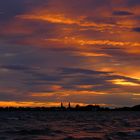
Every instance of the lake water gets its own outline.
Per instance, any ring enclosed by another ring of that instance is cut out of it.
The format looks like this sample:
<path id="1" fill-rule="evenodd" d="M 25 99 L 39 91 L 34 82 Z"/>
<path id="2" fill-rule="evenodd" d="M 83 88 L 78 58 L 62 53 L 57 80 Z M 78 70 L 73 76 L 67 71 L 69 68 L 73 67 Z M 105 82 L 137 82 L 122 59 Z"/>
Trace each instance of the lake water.
<path id="1" fill-rule="evenodd" d="M 140 140 L 140 112 L 69 112 L 71 111 L 65 112 L 38 112 L 22 111 L 20 112 L 16 111 L 14 112 L 0 112 L 0 140 Z"/>

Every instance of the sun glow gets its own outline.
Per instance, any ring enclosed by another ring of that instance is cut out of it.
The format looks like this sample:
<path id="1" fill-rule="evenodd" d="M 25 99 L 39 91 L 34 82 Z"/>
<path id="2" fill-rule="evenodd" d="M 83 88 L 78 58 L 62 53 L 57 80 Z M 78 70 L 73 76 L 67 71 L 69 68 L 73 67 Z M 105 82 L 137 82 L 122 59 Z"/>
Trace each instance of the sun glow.
<path id="1" fill-rule="evenodd" d="M 116 80 L 112 80 L 112 83 L 119 85 L 126 86 L 139 86 L 140 84 L 128 81 L 127 81 L 123 79 L 114 79 Z"/>

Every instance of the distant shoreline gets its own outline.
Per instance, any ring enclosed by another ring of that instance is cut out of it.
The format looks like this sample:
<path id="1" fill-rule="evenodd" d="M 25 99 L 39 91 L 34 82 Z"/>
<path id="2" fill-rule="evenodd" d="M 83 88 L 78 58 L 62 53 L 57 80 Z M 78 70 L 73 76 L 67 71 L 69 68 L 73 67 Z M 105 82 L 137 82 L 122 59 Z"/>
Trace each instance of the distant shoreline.
<path id="1" fill-rule="evenodd" d="M 56 107 L 0 107 L 0 111 L 94 111 L 92 112 L 97 111 L 140 111 L 140 105 L 138 105 L 131 107 L 121 107 L 115 108 L 105 107 L 101 107 L 98 105 L 94 105 L 80 106 L 78 105 L 74 107 L 68 106 L 70 107 L 62 107 L 64 106 Z"/>

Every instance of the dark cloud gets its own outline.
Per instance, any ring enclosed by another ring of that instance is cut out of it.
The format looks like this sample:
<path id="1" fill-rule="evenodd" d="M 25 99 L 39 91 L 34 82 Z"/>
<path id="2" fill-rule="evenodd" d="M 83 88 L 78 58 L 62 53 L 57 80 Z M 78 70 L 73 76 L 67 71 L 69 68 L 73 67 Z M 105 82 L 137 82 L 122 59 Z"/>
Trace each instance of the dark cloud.
<path id="1" fill-rule="evenodd" d="M 85 85 L 92 85 L 95 87 L 93 88 L 88 88 L 88 90 L 101 92 L 108 91 L 109 91 L 116 88 L 123 89 L 123 86 L 112 83 L 111 81 L 118 79 L 124 80 L 124 81 L 128 82 L 132 82 L 138 84 L 140 84 L 140 81 L 136 80 L 138 79 L 131 78 L 124 76 L 114 74 L 111 72 L 106 72 L 90 70 L 86 69 L 74 68 L 65 68 L 61 69 L 57 69 L 56 72 L 55 72 L 51 74 L 48 73 L 36 74 L 40 72 L 33 73 L 30 75 L 32 75 L 30 79 L 28 77 L 27 84 L 28 85 L 32 85 L 30 86 L 34 87 L 42 85 L 49 85 L 49 86 L 57 84 L 63 87 L 63 90 L 68 90 L 72 89 L 73 91 L 76 90 L 84 90 L 84 89 L 76 87 L 76 86 Z M 45 90 L 43 89 L 39 89 L 43 92 Z M 53 92 L 53 91 L 54 90 L 50 91 Z"/>
<path id="2" fill-rule="evenodd" d="M 23 1 L 15 0 L 10 1 L 12 0 L 1 0 L 0 3 L 0 22 L 4 21 L 8 21 L 15 17 L 17 15 L 25 12 L 26 11 L 25 6 Z"/>
<path id="3" fill-rule="evenodd" d="M 140 1 L 138 0 L 127 0 L 126 3 L 130 6 L 136 6 L 140 5 Z"/>
<path id="4" fill-rule="evenodd" d="M 26 71 L 31 70 L 30 68 L 23 65 L 16 65 L 12 64 L 14 65 L 1 65 L 0 68 L 2 68 L 10 70 L 22 71 Z"/>
<path id="5" fill-rule="evenodd" d="M 62 74 L 80 74 L 93 75 L 104 74 L 108 74 L 108 72 L 95 71 L 91 70 L 84 69 L 74 68 L 63 68 L 62 70 Z"/>
<path id="6" fill-rule="evenodd" d="M 118 16 L 129 16 L 134 15 L 134 13 L 126 11 L 115 11 L 114 10 L 113 15 Z"/>
<path id="7" fill-rule="evenodd" d="M 138 32 L 140 32 L 140 27 L 137 27 L 133 28 L 133 31 Z"/>
<path id="8" fill-rule="evenodd" d="M 91 22 L 94 22 L 98 24 L 103 24 L 101 23 L 110 24 L 116 24 L 116 19 L 115 19 L 111 17 L 87 17 L 83 20 L 93 23 Z"/>
<path id="9" fill-rule="evenodd" d="M 51 75 L 50 72 L 42 72 L 42 70 L 41 69 L 37 69 L 32 67 L 28 67 L 23 65 L 4 65 L 0 67 L 6 69 L 10 71 L 14 71 L 26 73 L 24 75 L 24 80 L 20 82 L 23 83 L 27 91 L 32 91 L 36 86 L 47 85 L 51 86 L 52 85 L 59 85 L 63 87 L 65 89 L 63 90 L 69 89 L 73 86 L 72 90 L 83 90 L 76 87 L 74 86 L 83 85 L 92 85 L 94 86 L 93 90 L 92 88 L 87 89 L 90 90 L 99 91 L 99 92 L 112 89 L 115 88 L 119 88 L 121 89 L 122 87 L 112 83 L 111 81 L 113 80 L 120 79 L 124 80 L 128 82 L 132 82 L 138 84 L 140 84 L 140 82 L 137 80 L 136 79 L 123 76 L 119 75 L 116 75 L 111 72 L 104 72 L 100 71 L 92 70 L 77 68 L 64 68 L 56 69 Z M 44 90 L 45 89 L 42 89 L 42 93 Z M 51 90 L 46 90 L 49 91 Z"/>
<path id="10" fill-rule="evenodd" d="M 48 3 L 48 0 L 39 0 L 41 1 L 35 0 L 27 0 L 29 1 L 25 0 L 24 1 L 14 0 L 1 0 L 0 3 L 0 22 L 4 22 L 4 21 L 6 22 L 7 20 L 7 22 L 13 19 L 18 15 L 25 13 L 28 11 L 30 11 L 37 6 L 42 5 L 42 2 L 46 7 Z"/>
<path id="11" fill-rule="evenodd" d="M 63 74 L 68 76 L 69 78 L 72 77 L 73 79 L 74 84 L 78 84 L 81 85 L 79 84 L 85 85 L 83 84 L 88 85 L 86 84 L 90 85 L 95 84 L 95 85 L 98 84 L 104 84 L 109 83 L 107 84 L 111 83 L 109 81 L 117 79 L 121 79 L 129 82 L 134 82 L 140 84 L 140 81 L 133 78 L 131 78 L 119 75 L 116 75 L 111 72 L 107 72 L 97 71 L 85 69 L 69 68 L 65 68 L 61 74 L 63 75 Z M 83 74 L 80 76 L 78 76 L 78 74 Z M 70 76 L 68 75 L 71 74 Z M 66 79 L 66 76 L 65 77 Z"/>

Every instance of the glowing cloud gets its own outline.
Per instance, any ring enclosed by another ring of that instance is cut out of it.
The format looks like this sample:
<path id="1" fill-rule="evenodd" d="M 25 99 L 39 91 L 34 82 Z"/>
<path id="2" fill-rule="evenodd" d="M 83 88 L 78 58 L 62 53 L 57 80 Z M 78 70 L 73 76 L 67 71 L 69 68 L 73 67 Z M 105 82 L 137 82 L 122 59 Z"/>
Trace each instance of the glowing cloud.
<path id="1" fill-rule="evenodd" d="M 140 84 L 128 81 L 127 81 L 123 79 L 115 79 L 117 80 L 112 80 L 113 83 L 116 84 L 124 86 L 139 86 Z"/>

